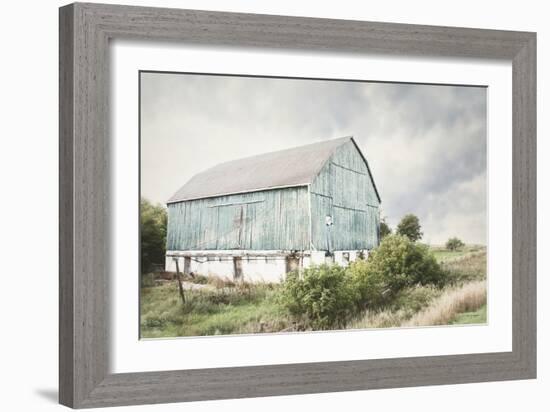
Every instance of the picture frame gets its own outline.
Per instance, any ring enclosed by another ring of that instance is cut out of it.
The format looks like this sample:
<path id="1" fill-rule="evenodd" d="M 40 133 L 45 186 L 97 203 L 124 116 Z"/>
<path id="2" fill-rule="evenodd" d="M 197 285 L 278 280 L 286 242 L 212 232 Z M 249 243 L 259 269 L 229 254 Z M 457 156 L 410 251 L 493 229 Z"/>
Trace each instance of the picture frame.
<path id="1" fill-rule="evenodd" d="M 264 15 L 80 3 L 60 7 L 59 23 L 60 95 L 60 132 L 59 373 L 59 400 L 66 406 L 80 408 L 284 395 L 536 378 L 536 33 Z M 108 311 L 108 227 L 111 222 L 107 210 L 109 183 L 109 40 L 128 39 L 183 42 L 199 45 L 243 46 L 282 49 L 444 57 L 502 59 L 512 63 L 513 122 L 513 203 L 512 310 L 513 326 L 512 351 L 508 352 L 292 364 L 113 374 L 109 372 Z"/>

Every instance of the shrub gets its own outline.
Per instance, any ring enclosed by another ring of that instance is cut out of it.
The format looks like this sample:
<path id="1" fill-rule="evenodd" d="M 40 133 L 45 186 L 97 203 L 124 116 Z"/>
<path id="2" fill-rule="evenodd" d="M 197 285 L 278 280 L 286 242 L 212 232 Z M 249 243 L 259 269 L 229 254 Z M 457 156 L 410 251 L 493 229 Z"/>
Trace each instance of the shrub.
<path id="1" fill-rule="evenodd" d="M 359 296 L 345 269 L 337 265 L 321 265 L 305 269 L 301 277 L 297 271 L 289 272 L 281 288 L 280 303 L 290 314 L 297 318 L 305 318 L 314 329 L 325 329 L 344 326 L 355 310 Z"/>
<path id="2" fill-rule="evenodd" d="M 297 271 L 289 273 L 281 288 L 279 303 L 296 319 L 316 329 L 325 329 L 345 326 L 351 316 L 364 309 L 377 309 L 394 306 L 409 312 L 413 309 L 424 307 L 436 294 L 434 287 L 443 286 L 447 280 L 447 272 L 442 269 L 429 249 L 426 245 L 415 243 L 405 236 L 399 235 L 388 235 L 382 241 L 379 247 L 371 252 L 367 260 L 360 259 L 352 263 L 346 269 L 336 265 L 329 265 L 314 266 L 304 270 L 301 277 Z M 430 287 L 414 288 L 418 285 Z"/>
<path id="3" fill-rule="evenodd" d="M 392 301 L 402 289 L 418 284 L 423 285 L 431 284 L 441 286 L 445 283 L 446 275 L 426 245 L 418 244 L 401 235 L 387 235 L 378 248 L 372 251 L 367 261 L 358 261 L 351 264 L 348 270 L 358 291 L 361 295 L 362 305 L 370 308 L 374 308 L 386 305 Z"/>
<path id="4" fill-rule="evenodd" d="M 350 264 L 347 270 L 351 279 L 352 284 L 359 296 L 358 305 L 360 310 L 366 307 L 373 308 L 381 306 L 387 302 L 389 298 L 389 287 L 382 271 L 373 270 L 369 260 L 372 258 L 372 252 L 368 260 L 358 260 Z"/>
<path id="5" fill-rule="evenodd" d="M 456 237 L 454 237 L 447 240 L 445 247 L 446 245 L 446 249 L 453 251 L 463 248 L 465 245 L 463 241 Z"/>

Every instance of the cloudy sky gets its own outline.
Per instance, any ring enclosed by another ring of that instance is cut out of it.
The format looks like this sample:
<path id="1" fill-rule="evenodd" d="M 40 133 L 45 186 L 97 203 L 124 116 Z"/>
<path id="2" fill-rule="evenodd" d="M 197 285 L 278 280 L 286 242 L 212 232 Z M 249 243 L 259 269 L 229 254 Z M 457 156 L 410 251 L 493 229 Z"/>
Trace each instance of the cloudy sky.
<path id="1" fill-rule="evenodd" d="M 469 243 L 486 243 L 486 92 L 485 88 L 403 84 L 288 79 L 277 79 L 158 73 L 141 73 L 141 196 L 162 204 L 193 175 L 220 162 L 343 136 L 352 135 L 367 158 L 382 199 L 382 212 L 393 229 L 405 213 L 414 213 L 419 217 L 424 233 L 423 241 L 435 244 L 442 243 L 451 236 L 458 236 Z"/>

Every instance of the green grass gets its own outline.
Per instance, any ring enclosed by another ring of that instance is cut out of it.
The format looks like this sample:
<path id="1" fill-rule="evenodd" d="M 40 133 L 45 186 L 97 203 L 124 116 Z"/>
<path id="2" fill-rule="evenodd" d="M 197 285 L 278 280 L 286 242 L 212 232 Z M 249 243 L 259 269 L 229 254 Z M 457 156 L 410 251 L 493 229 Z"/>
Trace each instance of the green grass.
<path id="1" fill-rule="evenodd" d="M 451 321 L 450 324 L 480 324 L 486 323 L 487 319 L 487 307 L 488 306 L 484 305 L 476 311 L 472 312 L 467 312 L 459 314 L 456 318 Z"/>
<path id="2" fill-rule="evenodd" d="M 176 282 L 171 282 L 162 286 L 148 287 L 143 287 L 141 291 L 141 337 L 146 338 L 216 335 L 238 333 L 249 333 L 275 331 L 287 328 L 291 325 L 290 319 L 280 309 L 276 302 L 276 286 L 263 284 L 255 285 L 248 284 L 225 287 L 223 284 L 212 290 L 185 290 L 186 301 L 185 305 L 181 302 Z"/>

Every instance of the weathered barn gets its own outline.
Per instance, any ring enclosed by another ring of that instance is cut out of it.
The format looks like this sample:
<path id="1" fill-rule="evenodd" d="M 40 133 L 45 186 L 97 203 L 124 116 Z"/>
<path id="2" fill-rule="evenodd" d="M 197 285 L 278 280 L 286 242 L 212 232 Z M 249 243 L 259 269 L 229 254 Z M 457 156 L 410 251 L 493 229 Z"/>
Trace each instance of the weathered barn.
<path id="1" fill-rule="evenodd" d="M 192 177 L 168 202 L 168 221 L 166 269 L 174 272 L 176 258 L 180 269 L 190 272 L 251 280 L 280 281 L 290 269 L 331 260 L 344 264 L 377 246 L 379 242 L 379 212 L 380 198 L 366 159 L 351 136 L 222 163 Z"/>

